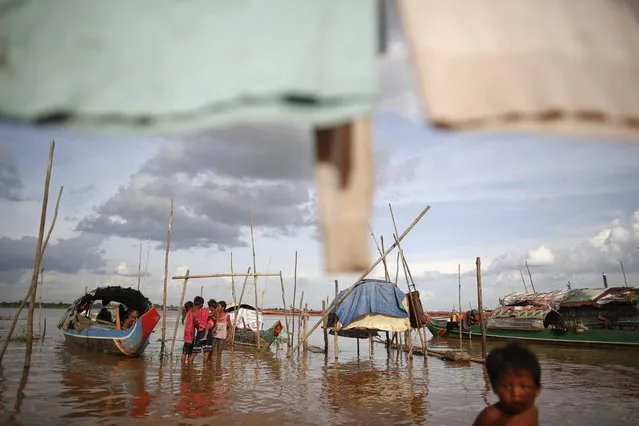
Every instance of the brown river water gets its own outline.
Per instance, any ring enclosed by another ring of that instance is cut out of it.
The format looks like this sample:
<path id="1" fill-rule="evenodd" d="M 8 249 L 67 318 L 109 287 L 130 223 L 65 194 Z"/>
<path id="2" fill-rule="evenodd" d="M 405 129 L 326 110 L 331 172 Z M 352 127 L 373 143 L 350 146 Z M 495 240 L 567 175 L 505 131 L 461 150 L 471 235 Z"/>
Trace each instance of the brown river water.
<path id="1" fill-rule="evenodd" d="M 285 345 L 262 354 L 240 349 L 225 351 L 220 361 L 204 368 L 200 357 L 191 367 L 182 367 L 180 361 L 160 363 L 158 341 L 161 331 L 159 323 L 143 358 L 128 358 L 80 351 L 67 345 L 55 326 L 63 311 L 53 309 L 42 312 L 48 323 L 44 342 L 35 344 L 29 375 L 23 374 L 24 344 L 12 343 L 7 350 L 0 373 L 0 425 L 70 425 L 151 423 L 156 425 L 187 424 L 313 424 L 385 424 L 470 425 L 485 405 L 496 402 L 481 364 L 463 364 L 417 355 L 412 359 L 396 351 L 388 355 L 383 345 L 377 344 L 371 360 L 367 340 L 361 340 L 359 359 L 355 339 L 339 338 L 339 361 L 335 362 L 332 345 L 333 337 L 329 335 L 329 355 L 310 353 L 286 357 Z M 606 426 L 639 424 L 639 349 L 594 349 L 533 345 L 542 365 L 542 393 L 538 400 L 541 425 L 561 425 Z M 459 348 L 458 341 L 436 339 L 429 344 L 434 348 Z M 465 349 L 479 354 L 480 342 L 464 340 Z M 176 313 L 168 313 L 167 336 L 171 337 Z M 311 338 L 310 344 L 323 346 L 321 328 Z M 5 338 L 11 321 L 0 320 L 0 337 Z M 13 310 L 0 308 L 0 317 L 13 315 Z M 268 326 L 279 318 L 267 315 L 264 322 Z M 181 351 L 181 329 L 175 351 Z M 309 327 L 320 318 L 310 317 Z"/>

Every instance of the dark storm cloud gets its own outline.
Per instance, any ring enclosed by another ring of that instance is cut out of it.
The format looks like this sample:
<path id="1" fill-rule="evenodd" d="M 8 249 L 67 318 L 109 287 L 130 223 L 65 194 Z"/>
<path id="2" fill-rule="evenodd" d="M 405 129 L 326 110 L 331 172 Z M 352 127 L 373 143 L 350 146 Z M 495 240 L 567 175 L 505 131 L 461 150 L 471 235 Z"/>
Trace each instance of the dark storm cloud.
<path id="1" fill-rule="evenodd" d="M 19 201 L 22 199 L 18 192 L 22 189 L 23 185 L 19 174 L 17 165 L 8 149 L 8 148 L 0 146 L 0 199 L 12 201 Z"/>
<path id="2" fill-rule="evenodd" d="M 162 244 L 166 238 L 170 197 L 175 198 L 172 246 L 178 248 L 205 247 L 227 248 L 247 245 L 247 238 L 243 231 L 248 225 L 251 212 L 255 227 L 264 227 L 281 235 L 293 235 L 296 228 L 313 224 L 311 194 L 313 171 L 313 154 L 309 132 L 288 126 L 259 125 L 255 126 L 237 126 L 206 135 L 201 134 L 168 144 L 133 175 L 128 185 L 95 209 L 95 213 L 79 221 L 77 230 L 105 236 L 116 236 L 142 239 L 149 238 Z"/>
<path id="3" fill-rule="evenodd" d="M 102 241 L 99 237 L 88 235 L 82 235 L 75 238 L 59 240 L 55 243 L 50 243 L 46 250 L 42 263 L 44 269 L 66 273 L 75 273 L 83 269 L 88 271 L 97 272 L 102 272 L 105 265 L 102 251 L 99 247 Z M 27 271 L 33 268 L 35 248 L 37 241 L 35 237 L 26 236 L 19 239 L 13 239 L 5 237 L 0 238 L 0 272 L 13 273 L 17 271 Z"/>

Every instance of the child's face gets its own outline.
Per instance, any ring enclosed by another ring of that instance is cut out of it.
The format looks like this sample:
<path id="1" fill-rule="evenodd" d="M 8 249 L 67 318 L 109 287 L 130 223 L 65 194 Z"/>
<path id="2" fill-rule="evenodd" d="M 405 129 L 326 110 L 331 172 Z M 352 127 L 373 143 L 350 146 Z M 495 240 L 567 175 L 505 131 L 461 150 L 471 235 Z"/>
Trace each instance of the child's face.
<path id="1" fill-rule="evenodd" d="M 139 318 L 139 313 L 135 310 L 131 312 L 130 316 L 135 319 Z"/>
<path id="2" fill-rule="evenodd" d="M 224 312 L 224 308 L 222 307 L 223 306 L 218 304 L 217 308 L 217 312 L 219 313 L 223 313 Z"/>
<path id="3" fill-rule="evenodd" d="M 512 414 L 518 414 L 534 406 L 535 400 L 538 396 L 540 392 L 530 372 L 524 370 L 516 371 L 510 370 L 501 374 L 496 383 L 494 391 L 498 395 L 501 405 Z"/>

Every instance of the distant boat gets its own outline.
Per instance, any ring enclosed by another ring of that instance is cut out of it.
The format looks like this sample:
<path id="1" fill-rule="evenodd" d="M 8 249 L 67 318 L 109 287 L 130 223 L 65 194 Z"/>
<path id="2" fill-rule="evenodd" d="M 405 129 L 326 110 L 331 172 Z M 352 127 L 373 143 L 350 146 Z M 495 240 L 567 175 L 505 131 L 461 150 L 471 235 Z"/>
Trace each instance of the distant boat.
<path id="1" fill-rule="evenodd" d="M 639 288 L 631 287 L 612 287 L 608 288 L 562 290 L 543 293 L 511 293 L 501 298 L 499 307 L 494 310 L 489 318 L 485 318 L 486 324 L 486 337 L 492 339 L 534 341 L 591 346 L 601 345 L 639 347 Z M 434 336 L 450 338 L 459 338 L 459 321 L 429 318 L 426 326 Z M 479 319 L 469 312 L 461 318 L 462 332 L 464 336 L 481 336 Z"/>
<path id="2" fill-rule="evenodd" d="M 262 315 L 252 306 L 248 304 L 242 304 L 238 307 L 233 305 L 226 307 L 226 312 L 229 314 L 232 325 L 235 317 L 235 311 L 237 307 L 237 321 L 234 336 L 233 343 L 238 345 L 258 347 L 258 335 L 260 340 L 260 345 L 263 350 L 269 348 L 283 329 L 282 323 L 278 320 L 275 324 L 268 329 L 258 331 L 258 322 L 263 327 Z"/>
<path id="3" fill-rule="evenodd" d="M 84 295 L 75 301 L 67 310 L 58 323 L 58 328 L 61 329 L 66 341 L 89 350 L 129 356 L 140 356 L 148 345 L 151 333 L 159 321 L 160 315 L 151 302 L 138 290 L 116 286 L 98 288 Z M 128 329 L 122 329 L 125 322 L 124 313 L 131 308 L 139 312 L 139 317 Z M 105 307 L 111 303 L 118 304 L 116 309 L 98 311 L 98 306 Z M 98 300 L 102 305 L 97 305 Z"/>

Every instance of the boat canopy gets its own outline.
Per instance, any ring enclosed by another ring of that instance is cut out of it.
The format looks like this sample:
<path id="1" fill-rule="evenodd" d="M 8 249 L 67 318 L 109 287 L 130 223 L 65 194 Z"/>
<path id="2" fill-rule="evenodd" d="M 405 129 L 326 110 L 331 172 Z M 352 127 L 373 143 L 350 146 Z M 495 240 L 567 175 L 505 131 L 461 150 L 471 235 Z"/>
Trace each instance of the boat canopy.
<path id="1" fill-rule="evenodd" d="M 495 328 L 543 329 L 550 326 L 555 327 L 564 327 L 564 318 L 559 312 L 551 308 L 529 305 L 527 306 L 504 306 L 494 309 L 491 316 L 488 321 L 488 328 Z"/>
<path id="2" fill-rule="evenodd" d="M 100 287 L 95 289 L 79 298 L 73 303 L 73 307 L 79 307 L 86 303 L 89 305 L 99 300 L 104 307 L 112 302 L 124 304 L 127 308 L 137 310 L 141 315 L 147 312 L 154 305 L 139 291 L 132 288 L 125 288 L 118 286 L 111 286 L 107 287 Z"/>

